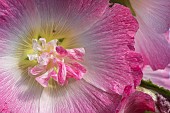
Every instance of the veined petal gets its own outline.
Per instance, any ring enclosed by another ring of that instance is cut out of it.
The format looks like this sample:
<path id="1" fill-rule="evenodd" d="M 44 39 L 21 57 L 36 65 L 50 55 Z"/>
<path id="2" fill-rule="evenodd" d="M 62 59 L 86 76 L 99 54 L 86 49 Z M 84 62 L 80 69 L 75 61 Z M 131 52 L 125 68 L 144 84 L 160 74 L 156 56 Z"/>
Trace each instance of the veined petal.
<path id="1" fill-rule="evenodd" d="M 78 0 L 80 1 L 75 0 L 71 0 L 59 1 L 53 0 L 49 2 L 48 0 L 40 1 L 42 0 L 36 0 L 35 3 L 39 11 L 39 15 L 43 18 L 45 23 L 48 23 L 48 21 L 52 21 L 52 23 L 55 23 L 54 26 L 55 33 L 57 33 L 61 34 L 61 32 L 68 34 L 68 31 L 70 27 L 76 32 L 74 33 L 79 33 L 87 29 L 95 23 L 98 18 L 99 17 L 103 14 L 105 10 L 108 5 L 108 1 L 104 0 L 100 0 L 96 1 L 92 0 Z M 42 5 L 39 5 L 40 4 Z"/>
<path id="2" fill-rule="evenodd" d="M 30 24 L 31 27 L 35 25 L 41 26 L 42 27 L 41 31 L 42 30 L 48 31 L 46 33 L 51 34 L 53 30 L 54 32 L 55 30 L 55 34 L 60 34 L 62 37 L 62 34 L 69 34 L 70 32 L 70 26 L 74 32 L 75 33 L 79 33 L 89 28 L 94 23 L 95 23 L 98 18 L 103 14 L 105 10 L 108 5 L 108 1 L 104 0 L 100 0 L 96 1 L 92 0 L 78 0 L 80 1 L 74 0 L 69 0 L 61 1 L 51 0 L 50 2 L 47 0 L 42 0 L 44 1 L 38 0 L 30 0 L 25 2 L 24 0 L 17 0 L 15 1 L 11 0 L 5 1 L 7 0 L 1 0 L 1 22 L 0 22 L 3 26 L 8 25 L 10 26 L 9 22 L 10 23 L 14 25 L 22 25 L 23 20 L 26 24 Z M 43 17 L 43 24 L 41 25 L 37 25 L 42 23 L 40 22 Z M 50 29 L 48 25 L 54 26 Z M 32 24 L 28 23 L 30 22 L 34 24 Z M 37 20 L 39 21 L 34 21 Z"/>
<path id="3" fill-rule="evenodd" d="M 67 112 L 74 113 L 99 113 L 97 112 L 106 113 L 114 113 L 116 109 L 116 107 L 120 101 L 121 97 L 120 95 L 113 93 L 108 93 L 101 90 L 83 80 L 79 81 L 73 81 L 72 83 L 62 87 L 58 88 L 51 88 L 49 87 L 44 89 L 41 96 L 40 103 L 40 112 L 45 113 L 69 113 Z"/>
<path id="4" fill-rule="evenodd" d="M 139 85 L 142 75 L 140 68 L 137 69 L 138 65 L 141 60 L 141 59 L 140 55 L 130 54 L 128 53 L 133 51 L 134 35 L 138 28 L 138 25 L 136 21 L 131 14 L 128 8 L 126 8 L 120 5 L 116 4 L 112 8 L 108 8 L 101 19 L 90 29 L 84 33 L 78 36 L 77 37 L 77 38 L 79 42 L 85 49 L 86 53 L 84 57 L 85 66 L 87 67 L 87 73 L 83 78 L 88 82 L 101 89 L 105 91 L 114 91 L 120 94 L 122 94 L 122 93 L 126 85 L 133 84 L 135 88 L 137 84 Z M 132 61 L 136 66 L 136 70 L 132 69 Z M 134 77 L 134 76 L 138 77 L 139 82 L 133 83 L 135 82 Z M 128 82 L 127 80 L 128 77 Z"/>
<path id="5" fill-rule="evenodd" d="M 39 100 L 41 96 L 41 93 L 43 88 L 32 78 L 28 76 L 24 77 L 22 76 L 27 75 L 27 71 L 23 72 L 18 68 L 21 68 L 17 66 L 18 62 L 16 58 L 8 57 L 6 57 L 2 58 L 1 56 L 0 63 L 4 65 L 2 66 L 1 64 L 0 68 L 0 108 L 0 112 L 11 113 L 9 112 L 20 113 L 29 113 L 38 112 L 39 108 Z M 8 61 L 10 62 L 7 62 Z"/>
<path id="6" fill-rule="evenodd" d="M 140 0 L 130 0 L 133 8 L 134 8 L 134 9 L 138 18 L 139 16 L 146 24 L 148 26 L 153 29 L 157 32 L 159 33 L 163 33 L 165 32 L 169 29 L 170 25 L 170 12 L 169 7 L 170 9 L 170 1 L 168 0 L 146 0 L 148 1 Z"/>
<path id="7" fill-rule="evenodd" d="M 135 40 L 136 42 L 135 46 L 136 50 L 137 51 L 141 53 L 144 59 L 144 63 L 150 65 L 154 70 L 159 69 L 161 69 L 167 66 L 170 62 L 170 46 L 168 42 L 163 34 L 159 34 L 157 33 L 152 29 L 148 27 L 147 26 L 140 18 L 139 20 L 138 18 L 140 27 L 139 30 L 137 32 Z"/>
<path id="8" fill-rule="evenodd" d="M 136 51 L 141 53 L 143 55 L 145 64 L 147 64 L 151 66 L 154 70 L 158 69 L 162 69 L 166 67 L 170 62 L 170 46 L 165 38 L 166 37 L 162 34 L 168 31 L 170 23 L 170 11 L 169 9 L 170 5 L 170 1 L 168 0 L 161 0 L 163 1 L 157 0 L 146 0 L 148 1 L 140 0 L 130 0 L 132 7 L 134 10 L 136 14 L 136 19 L 138 20 L 139 24 L 139 29 L 135 37 L 135 42 L 136 40 L 135 47 Z"/>

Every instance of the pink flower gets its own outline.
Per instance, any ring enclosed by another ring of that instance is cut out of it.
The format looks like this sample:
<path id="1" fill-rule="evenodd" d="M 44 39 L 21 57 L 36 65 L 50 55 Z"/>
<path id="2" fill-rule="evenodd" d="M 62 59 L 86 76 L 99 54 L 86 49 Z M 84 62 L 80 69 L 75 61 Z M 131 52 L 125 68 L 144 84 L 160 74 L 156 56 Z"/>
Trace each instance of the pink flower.
<path id="1" fill-rule="evenodd" d="M 108 0 L 25 0 L 0 0 L 0 65 L 0 112 L 27 113 L 111 113 L 116 112 L 116 109 L 120 101 L 125 87 L 130 85 L 134 89 L 139 84 L 142 77 L 141 71 L 139 65 L 142 61 L 141 56 L 134 52 L 133 43 L 134 45 L 134 35 L 138 28 L 138 24 L 127 8 L 117 4 L 110 8 L 108 6 Z"/>
<path id="2" fill-rule="evenodd" d="M 137 21 L 138 21 L 139 25 L 139 29 L 135 37 L 135 43 L 136 41 L 135 47 L 137 51 L 141 53 L 144 59 L 145 64 L 147 64 L 151 66 L 153 70 L 166 68 L 165 67 L 170 63 L 170 46 L 163 34 L 163 33 L 167 32 L 170 26 L 170 4 L 170 0 L 130 0 L 132 6 L 135 12 Z"/>

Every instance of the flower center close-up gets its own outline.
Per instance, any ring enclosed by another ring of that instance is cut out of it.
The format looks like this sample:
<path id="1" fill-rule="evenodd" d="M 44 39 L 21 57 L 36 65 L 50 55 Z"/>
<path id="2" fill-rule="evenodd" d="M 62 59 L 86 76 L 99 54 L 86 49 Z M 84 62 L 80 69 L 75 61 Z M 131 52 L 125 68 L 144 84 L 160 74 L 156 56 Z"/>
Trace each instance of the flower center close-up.
<path id="1" fill-rule="evenodd" d="M 80 80 L 86 72 L 86 70 L 84 66 L 79 62 L 82 62 L 83 61 L 83 57 L 85 53 L 85 49 L 83 48 L 64 49 L 63 47 L 58 45 L 59 41 L 56 39 L 46 42 L 46 40 L 45 38 L 44 38 L 37 39 L 32 39 L 32 45 L 33 53 L 29 54 L 27 54 L 27 56 L 30 62 L 36 61 L 36 65 L 32 67 L 28 67 L 28 72 L 30 76 L 36 76 L 36 81 L 40 83 L 43 87 L 47 87 L 48 85 L 49 80 L 52 79 L 56 81 L 59 85 L 62 85 L 67 84 L 69 78 L 73 78 L 77 80 Z"/>

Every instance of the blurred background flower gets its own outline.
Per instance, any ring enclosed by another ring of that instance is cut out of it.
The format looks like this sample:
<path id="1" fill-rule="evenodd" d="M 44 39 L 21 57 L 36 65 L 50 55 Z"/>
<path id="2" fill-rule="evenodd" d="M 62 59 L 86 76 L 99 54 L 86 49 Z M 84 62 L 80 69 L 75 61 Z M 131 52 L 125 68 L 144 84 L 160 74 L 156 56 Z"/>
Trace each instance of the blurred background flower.
<path id="1" fill-rule="evenodd" d="M 149 0 L 145 1 L 141 0 L 135 1 L 137 0 L 130 0 L 131 5 L 134 10 L 136 15 L 136 19 L 138 20 L 139 25 L 139 29 L 136 35 L 135 41 L 136 41 L 135 47 L 137 51 L 141 53 L 144 59 L 145 63 L 146 64 L 151 66 L 153 70 L 166 68 L 165 67 L 170 63 L 170 46 L 165 38 L 166 37 L 162 34 L 165 33 L 169 30 L 170 24 L 170 9 L 169 11 L 170 5 L 170 1 L 168 0 L 162 0 L 164 1 L 156 0 Z"/>

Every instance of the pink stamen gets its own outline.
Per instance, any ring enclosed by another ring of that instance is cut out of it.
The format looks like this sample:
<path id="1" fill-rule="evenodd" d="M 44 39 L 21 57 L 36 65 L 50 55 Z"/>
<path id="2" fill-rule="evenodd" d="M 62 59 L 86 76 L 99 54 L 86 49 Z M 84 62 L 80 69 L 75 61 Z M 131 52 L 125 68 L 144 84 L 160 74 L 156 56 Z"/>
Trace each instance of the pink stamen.
<path id="1" fill-rule="evenodd" d="M 64 56 L 68 55 L 67 49 L 66 51 L 63 47 L 59 46 L 57 46 L 56 49 L 56 51 L 59 55 Z"/>
<path id="2" fill-rule="evenodd" d="M 83 61 L 83 57 L 85 53 L 85 52 L 84 48 L 65 49 L 62 47 L 57 45 L 57 40 L 53 40 L 47 43 L 46 44 L 46 40 L 44 38 L 40 38 L 39 40 L 41 43 L 40 45 L 37 40 L 33 39 L 33 49 L 35 53 L 36 54 L 31 54 L 27 55 L 30 61 L 35 60 L 37 60 L 37 65 L 29 69 L 29 73 L 35 76 L 37 76 L 36 79 L 36 81 L 40 83 L 43 87 L 47 87 L 48 86 L 48 82 L 50 79 L 51 78 L 56 81 L 59 85 L 65 85 L 68 81 L 69 78 L 73 78 L 77 80 L 83 79 L 82 78 L 86 72 L 86 70 L 84 66 L 79 63 L 82 61 Z"/>

